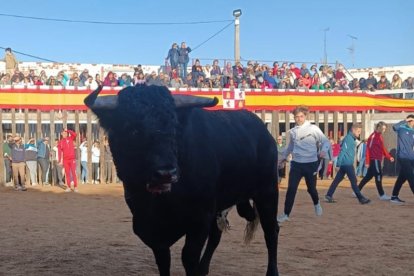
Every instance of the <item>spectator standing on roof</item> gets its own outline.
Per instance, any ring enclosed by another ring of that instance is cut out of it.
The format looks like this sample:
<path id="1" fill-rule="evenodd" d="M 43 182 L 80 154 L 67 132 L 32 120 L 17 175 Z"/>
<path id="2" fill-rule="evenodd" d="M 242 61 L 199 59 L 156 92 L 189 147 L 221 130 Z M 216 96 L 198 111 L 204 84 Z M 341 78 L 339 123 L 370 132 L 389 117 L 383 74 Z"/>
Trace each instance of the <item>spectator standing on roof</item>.
<path id="1" fill-rule="evenodd" d="M 185 79 L 187 75 L 187 69 L 189 61 L 189 53 L 191 52 L 191 48 L 187 46 L 185 42 L 183 42 L 182 41 L 181 46 L 178 51 L 179 51 L 178 64 L 179 62 L 180 70 L 180 75 L 182 79 Z"/>
<path id="2" fill-rule="evenodd" d="M 8 73 L 12 76 L 15 72 L 16 69 L 18 69 L 18 62 L 16 58 L 12 52 L 11 48 L 6 48 L 5 51 L 5 55 L 4 59 L 3 59 L 6 65 L 6 73 Z"/>
<path id="3" fill-rule="evenodd" d="M 169 49 L 167 57 L 164 59 L 167 61 L 169 61 L 171 67 L 171 71 L 173 69 L 177 69 L 179 60 L 179 54 L 178 45 L 177 43 L 173 43 L 171 49 Z"/>

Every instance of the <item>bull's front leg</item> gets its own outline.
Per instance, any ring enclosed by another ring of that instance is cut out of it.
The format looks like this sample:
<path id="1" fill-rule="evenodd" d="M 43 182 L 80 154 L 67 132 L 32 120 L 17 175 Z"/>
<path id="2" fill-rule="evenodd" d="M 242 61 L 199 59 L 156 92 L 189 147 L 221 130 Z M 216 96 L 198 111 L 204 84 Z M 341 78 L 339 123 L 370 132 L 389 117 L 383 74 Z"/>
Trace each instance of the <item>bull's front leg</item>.
<path id="1" fill-rule="evenodd" d="M 191 230 L 186 234 L 185 244 L 182 251 L 182 260 L 187 276 L 199 276 L 199 266 L 201 254 L 204 245 L 207 239 L 208 234 L 209 230 L 209 225 L 207 222 L 202 225 L 193 226 Z"/>
<path id="2" fill-rule="evenodd" d="M 170 276 L 170 268 L 171 260 L 170 249 L 168 248 L 152 248 L 158 268 L 160 275 L 161 276 Z"/>

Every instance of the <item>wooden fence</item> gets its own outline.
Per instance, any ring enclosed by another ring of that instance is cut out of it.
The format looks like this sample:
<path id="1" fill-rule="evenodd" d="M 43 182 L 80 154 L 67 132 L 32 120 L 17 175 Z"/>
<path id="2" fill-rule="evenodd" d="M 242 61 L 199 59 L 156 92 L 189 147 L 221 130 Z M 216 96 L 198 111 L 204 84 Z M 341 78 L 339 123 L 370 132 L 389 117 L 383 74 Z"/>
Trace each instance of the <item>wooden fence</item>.
<path id="1" fill-rule="evenodd" d="M 91 147 L 94 140 L 100 141 L 101 149 L 100 176 L 101 182 L 104 178 L 104 147 L 105 133 L 90 110 L 83 105 L 83 98 L 91 92 L 86 88 L 81 89 L 10 87 L 0 88 L 0 135 L 4 140 L 6 134 L 20 134 L 26 142 L 30 138 L 50 137 L 51 144 L 58 137 L 63 128 L 67 127 L 78 133 L 76 144 L 80 146 L 81 140 L 86 139 L 88 143 L 88 171 L 92 172 Z M 366 137 L 367 117 L 375 110 L 383 112 L 398 111 L 414 112 L 414 100 L 394 99 L 387 97 L 370 95 L 359 91 L 348 92 L 340 91 L 284 91 L 271 90 L 255 91 L 246 91 L 245 108 L 257 114 L 267 125 L 269 130 L 274 137 L 286 133 L 295 124 L 290 111 L 295 105 L 304 104 L 310 106 L 311 112 L 309 116 L 309 120 L 319 126 L 324 133 L 335 140 L 347 132 L 352 123 L 359 122 L 363 123 L 363 130 L 362 137 Z M 224 109 L 224 93 L 232 90 L 217 91 L 213 90 L 191 90 L 175 90 L 172 93 L 198 95 L 208 97 L 217 97 L 221 100 L 215 109 Z M 0 185 L 4 180 L 4 160 L 0 157 Z M 104 89 L 103 94 L 116 94 L 120 89 Z M 80 151 L 77 147 L 78 167 L 80 171 Z M 113 167 L 112 182 L 115 181 L 116 175 Z M 3 148 L 0 146 L 0 152 L 3 156 Z M 88 174 L 90 183 L 92 173 Z"/>

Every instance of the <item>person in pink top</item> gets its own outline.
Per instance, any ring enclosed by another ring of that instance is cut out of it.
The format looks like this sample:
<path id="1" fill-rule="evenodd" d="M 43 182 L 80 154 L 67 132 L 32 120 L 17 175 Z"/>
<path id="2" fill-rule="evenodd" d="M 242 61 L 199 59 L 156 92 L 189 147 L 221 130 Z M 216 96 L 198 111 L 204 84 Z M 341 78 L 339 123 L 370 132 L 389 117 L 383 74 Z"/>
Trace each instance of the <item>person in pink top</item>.
<path id="1" fill-rule="evenodd" d="M 60 165 L 63 165 L 65 172 L 66 186 L 67 184 L 66 192 L 71 192 L 71 185 L 73 181 L 74 192 L 78 192 L 77 186 L 76 165 L 76 161 L 75 148 L 74 144 L 76 137 L 76 133 L 73 131 L 66 128 L 61 132 L 61 139 L 58 145 L 58 160 Z"/>

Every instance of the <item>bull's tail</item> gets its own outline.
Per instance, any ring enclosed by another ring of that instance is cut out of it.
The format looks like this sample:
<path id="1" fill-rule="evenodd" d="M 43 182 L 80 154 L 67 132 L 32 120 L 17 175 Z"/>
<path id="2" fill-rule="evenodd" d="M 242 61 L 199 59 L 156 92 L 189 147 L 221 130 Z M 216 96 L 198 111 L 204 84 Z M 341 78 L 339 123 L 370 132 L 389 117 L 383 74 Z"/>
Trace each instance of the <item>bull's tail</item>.
<path id="1" fill-rule="evenodd" d="M 237 210 L 239 215 L 247 220 L 248 222 L 246 226 L 244 236 L 244 240 L 245 244 L 249 244 L 254 237 L 254 234 L 256 230 L 259 223 L 259 217 L 255 204 L 251 205 L 249 201 L 248 201 L 241 203 L 237 204 Z"/>

